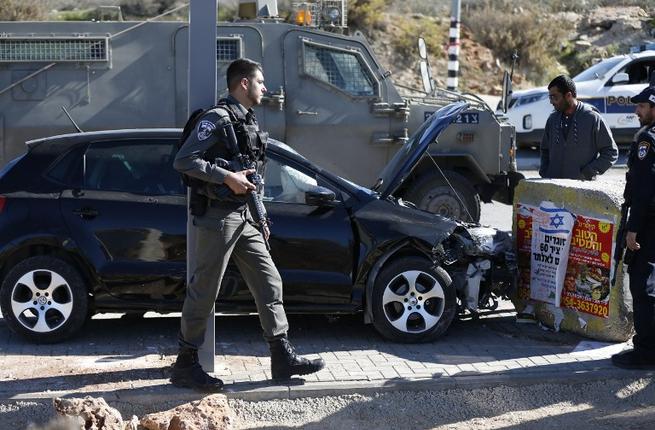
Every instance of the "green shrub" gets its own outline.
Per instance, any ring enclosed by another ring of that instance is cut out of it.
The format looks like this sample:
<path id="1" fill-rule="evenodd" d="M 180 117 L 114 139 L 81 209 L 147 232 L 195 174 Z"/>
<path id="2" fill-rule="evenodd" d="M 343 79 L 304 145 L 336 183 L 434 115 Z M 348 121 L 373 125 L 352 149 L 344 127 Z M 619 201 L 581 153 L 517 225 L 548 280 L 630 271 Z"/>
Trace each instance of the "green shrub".
<path id="1" fill-rule="evenodd" d="M 90 21 L 96 19 L 97 15 L 97 12 L 95 8 L 91 9 L 79 10 L 78 9 L 62 11 L 58 12 L 53 18 L 57 20 L 68 21 Z"/>
<path id="2" fill-rule="evenodd" d="M 495 56 L 507 64 L 514 50 L 518 51 L 519 57 L 517 66 L 526 76 L 529 80 L 539 83 L 543 83 L 553 76 L 564 71 L 562 67 L 557 60 L 563 47 L 567 40 L 567 36 L 572 29 L 572 24 L 567 21 L 554 19 L 550 16 L 541 12 L 532 6 L 517 8 L 514 2 L 504 1 L 485 1 L 484 5 L 473 10 L 463 18 L 464 23 L 470 28 L 474 35 L 474 39 L 492 50 Z"/>
<path id="3" fill-rule="evenodd" d="M 37 21 L 45 18 L 46 12 L 44 2 L 37 0 L 0 0 L 0 21 Z"/>
<path id="4" fill-rule="evenodd" d="M 348 25 L 353 29 L 358 29 L 366 33 L 367 33 L 372 29 L 382 27 L 384 22 L 384 13 L 393 2 L 393 0 L 351 0 L 348 4 Z"/>
<path id="5" fill-rule="evenodd" d="M 120 4 L 122 12 L 125 17 L 136 18 L 148 18 L 153 17 L 171 9 L 175 6 L 176 0 L 121 0 Z"/>
<path id="6" fill-rule="evenodd" d="M 425 39 L 427 49 L 431 58 L 445 58 L 445 47 L 448 36 L 448 25 L 440 23 L 430 18 L 423 16 L 414 16 L 416 17 L 404 19 L 397 23 L 398 31 L 390 41 L 391 45 L 396 53 L 396 61 L 407 63 L 414 63 L 418 57 L 418 46 L 417 42 L 419 35 Z"/>

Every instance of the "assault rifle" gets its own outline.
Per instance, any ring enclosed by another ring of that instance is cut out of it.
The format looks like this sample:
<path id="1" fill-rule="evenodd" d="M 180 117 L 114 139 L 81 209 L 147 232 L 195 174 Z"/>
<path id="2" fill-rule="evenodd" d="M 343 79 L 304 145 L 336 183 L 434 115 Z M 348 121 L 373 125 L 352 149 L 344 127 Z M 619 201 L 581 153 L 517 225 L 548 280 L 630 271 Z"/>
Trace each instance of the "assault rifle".
<path id="1" fill-rule="evenodd" d="M 227 148 L 232 156 L 231 160 L 224 160 L 217 157 L 216 162 L 219 166 L 235 172 L 252 169 L 256 171 L 246 178 L 255 185 L 256 189 L 247 191 L 247 203 L 254 221 L 261 231 L 266 248 L 270 251 L 270 245 L 265 235 L 265 230 L 268 226 L 268 221 L 264 204 L 258 191 L 264 184 L 263 179 L 256 169 L 257 165 L 255 160 L 251 160 L 248 156 L 241 153 L 239 149 L 236 135 L 233 126 L 230 122 L 224 128 L 227 139 Z M 216 193 L 219 198 L 224 198 L 233 193 L 232 190 L 224 184 L 216 188 Z"/>
<path id="2" fill-rule="evenodd" d="M 627 202 L 624 202 L 621 206 L 621 212 L 618 230 L 617 233 L 614 254 L 615 266 L 613 275 L 611 281 L 611 286 L 614 286 L 616 281 L 619 265 L 622 259 L 624 259 L 624 253 L 626 245 L 627 225 L 627 215 L 629 206 Z M 629 249 L 625 254 L 625 263 L 628 264 L 630 259 Z"/>

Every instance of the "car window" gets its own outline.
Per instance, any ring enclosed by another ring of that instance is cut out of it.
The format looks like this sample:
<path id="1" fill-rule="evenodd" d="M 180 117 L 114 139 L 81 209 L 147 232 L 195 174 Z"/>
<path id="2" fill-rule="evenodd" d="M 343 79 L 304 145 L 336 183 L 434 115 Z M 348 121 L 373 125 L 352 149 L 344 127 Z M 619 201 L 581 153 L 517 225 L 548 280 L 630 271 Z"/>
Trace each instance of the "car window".
<path id="1" fill-rule="evenodd" d="M 268 201 L 292 203 L 305 203 L 305 192 L 322 187 L 328 188 L 335 192 L 337 200 L 340 196 L 336 191 L 321 180 L 285 163 L 272 158 L 269 158 L 266 164 L 264 194 L 264 200 Z"/>
<path id="2" fill-rule="evenodd" d="M 376 92 L 376 88 L 372 77 L 358 54 L 351 52 L 310 44 L 304 44 L 304 61 L 303 61 L 304 73 L 314 78 L 332 85 L 354 96 L 374 96 Z"/>
<path id="3" fill-rule="evenodd" d="M 649 84 L 650 80 L 651 73 L 655 72 L 655 60 L 645 60 L 643 61 L 635 61 L 627 65 L 619 70 L 618 73 L 627 73 L 629 77 L 628 85 L 645 84 Z"/>
<path id="4" fill-rule="evenodd" d="M 91 143 L 84 155 L 83 189 L 118 191 L 149 195 L 185 194 L 178 172 L 172 168 L 174 145 L 174 140 L 158 140 L 160 141 L 137 140 Z"/>
<path id="5" fill-rule="evenodd" d="M 71 186 L 78 186 L 81 180 L 82 160 L 85 147 L 84 146 L 80 146 L 69 151 L 57 159 L 51 168 L 46 173 L 46 177 L 59 183 Z"/>
<path id="6" fill-rule="evenodd" d="M 624 57 L 617 57 L 604 60 L 590 67 L 574 77 L 573 79 L 575 82 L 579 82 L 590 81 L 602 78 L 614 67 L 620 62 L 624 60 Z"/>

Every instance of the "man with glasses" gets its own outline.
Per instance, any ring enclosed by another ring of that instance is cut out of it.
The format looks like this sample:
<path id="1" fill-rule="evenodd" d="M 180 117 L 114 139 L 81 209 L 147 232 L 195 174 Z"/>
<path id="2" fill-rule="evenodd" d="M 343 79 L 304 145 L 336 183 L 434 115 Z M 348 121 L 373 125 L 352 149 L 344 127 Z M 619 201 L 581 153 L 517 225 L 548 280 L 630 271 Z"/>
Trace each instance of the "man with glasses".
<path id="1" fill-rule="evenodd" d="M 592 180 L 606 171 L 615 163 L 618 157 L 618 149 L 609 128 L 597 110 L 592 106 L 577 100 L 577 95 L 575 83 L 571 78 L 565 75 L 561 75 L 553 79 L 548 86 L 550 102 L 555 110 L 548 118 L 540 148 L 541 152 L 541 162 L 539 173 L 543 178 L 562 178 L 586 180 Z"/>

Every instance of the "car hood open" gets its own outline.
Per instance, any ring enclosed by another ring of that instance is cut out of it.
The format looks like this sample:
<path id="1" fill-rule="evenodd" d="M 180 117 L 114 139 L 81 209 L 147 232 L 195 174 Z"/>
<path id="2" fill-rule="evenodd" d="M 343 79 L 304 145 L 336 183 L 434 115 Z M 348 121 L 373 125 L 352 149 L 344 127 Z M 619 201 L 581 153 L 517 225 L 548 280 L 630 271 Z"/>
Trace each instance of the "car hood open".
<path id="1" fill-rule="evenodd" d="M 380 193 L 380 198 L 386 198 L 399 188 L 421 158 L 431 143 L 435 142 L 440 133 L 444 131 L 457 117 L 460 113 L 469 107 L 469 103 L 465 102 L 454 102 L 440 109 L 427 119 L 423 124 L 410 138 L 395 155 L 385 167 L 379 177 L 372 189 Z"/>

